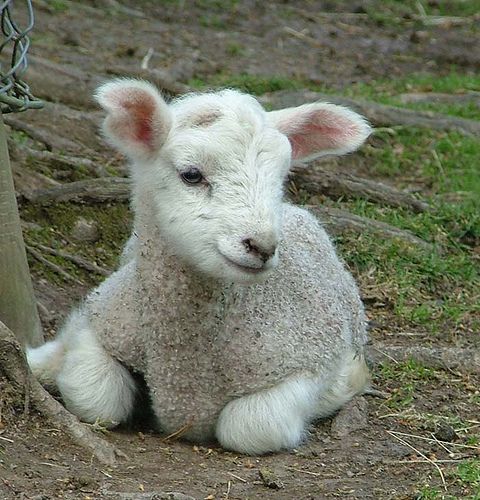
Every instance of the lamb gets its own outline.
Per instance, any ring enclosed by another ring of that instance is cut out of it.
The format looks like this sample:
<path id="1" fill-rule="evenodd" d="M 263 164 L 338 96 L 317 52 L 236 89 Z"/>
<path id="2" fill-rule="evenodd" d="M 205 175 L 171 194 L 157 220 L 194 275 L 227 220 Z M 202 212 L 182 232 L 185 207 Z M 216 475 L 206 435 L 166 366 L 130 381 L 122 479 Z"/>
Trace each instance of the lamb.
<path id="1" fill-rule="evenodd" d="M 94 290 L 70 316 L 55 339 L 26 353 L 32 370 L 42 382 L 56 384 L 67 408 L 85 422 L 100 420 L 112 426 L 127 421 L 135 406 L 138 390 L 133 374 L 140 373 L 146 381 L 158 431 L 170 433 L 184 427 L 184 438 L 198 443 L 216 439 L 224 448 L 247 454 L 262 454 L 296 447 L 306 438 L 311 421 L 332 414 L 353 397 L 369 388 L 369 372 L 363 355 L 367 339 L 364 310 L 354 280 L 336 255 L 331 241 L 318 221 L 307 211 L 283 201 L 283 185 L 292 163 L 300 163 L 328 154 L 338 155 L 354 151 L 366 140 L 371 130 L 364 119 L 349 109 L 325 103 L 316 103 L 267 113 L 253 97 L 234 90 L 188 95 L 167 104 L 155 87 L 144 81 L 120 79 L 102 85 L 95 96 L 107 114 L 103 128 L 107 140 L 131 160 L 134 232 L 125 249 L 119 269 Z"/>

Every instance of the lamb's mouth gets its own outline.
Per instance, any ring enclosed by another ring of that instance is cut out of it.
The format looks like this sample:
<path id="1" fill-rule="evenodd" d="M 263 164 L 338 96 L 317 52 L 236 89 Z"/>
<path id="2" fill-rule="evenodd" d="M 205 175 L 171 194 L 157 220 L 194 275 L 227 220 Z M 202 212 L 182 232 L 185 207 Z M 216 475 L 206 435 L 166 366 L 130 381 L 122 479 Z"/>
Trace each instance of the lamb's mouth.
<path id="1" fill-rule="evenodd" d="M 259 274 L 268 270 L 269 269 L 264 266 L 258 267 L 252 267 L 243 265 L 238 263 L 226 256 L 222 253 L 220 253 L 227 263 L 232 267 L 243 272 L 245 272 L 251 274 Z"/>

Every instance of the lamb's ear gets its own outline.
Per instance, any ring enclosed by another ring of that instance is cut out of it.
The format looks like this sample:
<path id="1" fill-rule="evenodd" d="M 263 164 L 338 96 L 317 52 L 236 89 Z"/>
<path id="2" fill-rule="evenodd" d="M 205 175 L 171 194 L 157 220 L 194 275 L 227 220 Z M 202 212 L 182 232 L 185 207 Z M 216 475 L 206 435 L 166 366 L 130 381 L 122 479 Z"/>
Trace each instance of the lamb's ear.
<path id="1" fill-rule="evenodd" d="M 95 97 L 98 103 L 108 112 L 103 125 L 103 130 L 106 137 L 116 148 L 134 160 L 139 159 L 147 159 L 155 154 L 163 145 L 171 127 L 172 117 L 170 109 L 154 86 L 144 81 L 131 79 L 119 79 L 104 84 L 97 90 Z"/>
<path id="2" fill-rule="evenodd" d="M 298 107 L 269 112 L 268 115 L 270 123 L 281 132 L 287 136 L 292 146 L 292 160 L 299 162 L 311 160 L 324 155 L 341 155 L 355 150 L 362 145 L 371 132 L 371 128 L 363 117 L 344 107 L 326 103 L 305 104 Z"/>

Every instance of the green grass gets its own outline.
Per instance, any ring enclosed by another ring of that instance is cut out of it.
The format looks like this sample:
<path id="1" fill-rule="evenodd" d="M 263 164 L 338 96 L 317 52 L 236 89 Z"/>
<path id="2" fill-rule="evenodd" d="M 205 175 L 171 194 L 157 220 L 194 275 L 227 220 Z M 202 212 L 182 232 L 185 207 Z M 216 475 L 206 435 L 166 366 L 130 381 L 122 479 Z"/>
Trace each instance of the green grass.
<path id="1" fill-rule="evenodd" d="M 381 79 L 368 83 L 361 82 L 353 84 L 341 93 L 348 97 L 359 98 L 389 105 L 405 107 L 409 109 L 429 111 L 471 119 L 480 120 L 480 108 L 473 102 L 464 104 L 428 103 L 413 103 L 403 104 L 399 96 L 406 93 L 435 93 L 460 94 L 471 91 L 480 92 L 480 74 L 466 74 L 461 72 L 453 66 L 450 72 L 442 76 L 427 74 L 416 74 L 401 78 L 389 79 Z M 205 80 L 194 78 L 188 84 L 197 89 L 233 87 L 255 95 L 281 90 L 291 90 L 307 88 L 311 90 L 327 93 L 338 94 L 338 90 L 300 79 L 278 75 L 232 74 L 224 72 L 212 76 Z M 232 56 L 241 55 L 242 47 L 233 42 L 226 47 L 227 53 Z"/>
<path id="2" fill-rule="evenodd" d="M 410 360 L 404 363 L 392 364 L 382 364 L 376 371 L 375 375 L 376 379 L 382 380 L 381 386 L 383 387 L 390 382 L 395 382 L 395 387 L 391 388 L 391 394 L 384 404 L 387 407 L 392 410 L 401 410 L 412 405 L 416 393 L 422 385 L 426 385 L 439 378 L 436 371 L 426 367 L 412 360 Z"/>
<path id="3" fill-rule="evenodd" d="M 354 84 L 346 90 L 345 95 L 352 97 L 362 98 L 384 104 L 406 107 L 412 109 L 430 111 L 472 119 L 480 119 L 480 108 L 474 103 L 467 104 L 421 103 L 413 103 L 403 104 L 398 96 L 407 93 L 430 93 L 460 94 L 470 91 L 480 92 L 480 75 L 476 73 L 463 73 L 453 66 L 450 72 L 442 76 L 427 74 L 416 74 L 406 77 L 391 79 L 381 79 L 367 84 L 362 82 Z M 322 88 L 319 90 L 328 91 L 329 89 Z"/>
<path id="4" fill-rule="evenodd" d="M 423 486 L 418 492 L 415 500 L 480 500 L 480 459 L 470 459 L 462 462 L 453 469 L 448 471 L 446 476 L 447 486 L 453 485 L 462 492 L 460 496 L 452 495 L 439 488 L 428 485 Z"/>
<path id="5" fill-rule="evenodd" d="M 455 16 L 468 18 L 480 12 L 480 4 L 479 0 L 443 0 L 435 2 L 430 2 L 426 0 L 383 0 L 369 3 L 365 7 L 366 12 L 372 21 L 381 26 L 404 26 L 408 24 L 420 27 L 424 26 L 422 19 L 424 15 L 429 16 L 442 16 L 455 17 Z"/>
<path id="6" fill-rule="evenodd" d="M 375 283 L 380 286 L 389 300 L 389 306 L 398 321 L 398 327 L 420 327 L 434 333 L 449 331 L 451 335 L 465 328 L 472 332 L 480 328 L 479 299 L 480 279 L 478 255 L 475 250 L 480 244 L 480 141 L 455 133 L 438 133 L 417 129 L 401 129 L 394 135 L 380 136 L 381 144 L 364 148 L 365 161 L 371 174 L 406 187 L 413 181 L 426 195 L 432 207 L 431 211 L 415 214 L 406 209 L 386 207 L 360 200 L 341 200 L 335 204 L 358 215 L 375 219 L 409 231 L 434 245 L 433 251 L 425 250 L 397 241 L 372 239 L 368 234 L 342 237 L 338 239 L 344 257 L 360 279 L 373 274 Z"/>
<path id="7" fill-rule="evenodd" d="M 472 460 L 465 461 L 458 465 L 456 473 L 459 482 L 463 485 L 465 485 L 477 492 L 476 499 L 480 498 L 480 459 L 470 459 Z"/>

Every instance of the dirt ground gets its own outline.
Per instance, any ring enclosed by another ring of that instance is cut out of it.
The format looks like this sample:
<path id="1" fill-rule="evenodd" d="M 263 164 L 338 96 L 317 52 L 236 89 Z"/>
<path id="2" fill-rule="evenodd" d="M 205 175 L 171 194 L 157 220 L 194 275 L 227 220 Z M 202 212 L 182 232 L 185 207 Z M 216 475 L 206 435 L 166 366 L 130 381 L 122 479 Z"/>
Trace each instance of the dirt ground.
<path id="1" fill-rule="evenodd" d="M 122 160 L 103 144 L 97 129 L 101 115 L 88 96 L 99 82 L 115 75 L 137 72 L 150 47 L 153 51 L 148 67 L 165 70 L 176 82 L 207 81 L 220 74 L 267 75 L 328 86 L 341 92 L 353 83 L 406 76 L 421 71 L 442 76 L 449 71 L 453 62 L 460 70 L 475 71 L 480 67 L 480 40 L 470 23 L 420 27 L 415 23 L 385 23 L 366 14 L 371 2 L 323 1 L 254 1 L 236 2 L 202 1 L 122 2 L 136 14 L 119 11 L 116 2 L 96 1 L 77 2 L 40 0 L 35 2 L 36 24 L 32 39 L 32 91 L 49 103 L 43 111 L 29 111 L 22 119 L 58 138 L 51 150 L 87 157 L 120 175 L 125 173 Z M 428 459 L 455 460 L 480 454 L 478 447 L 462 448 L 459 455 L 433 441 L 433 431 L 441 442 L 451 440 L 438 431 L 438 421 L 415 423 L 416 413 L 456 415 L 461 421 L 478 422 L 478 378 L 446 371 L 428 373 L 415 392 L 408 413 L 392 411 L 382 398 L 366 396 L 355 401 L 335 419 L 329 419 L 314 426 L 309 440 L 297 450 L 261 457 L 247 457 L 224 451 L 213 443 L 203 446 L 167 440 L 144 429 L 119 429 L 104 436 L 128 455 L 112 467 L 103 466 L 33 411 L 24 416 L 24 402 L 0 377 L 0 499 L 184 498 L 164 494 L 175 491 L 199 499 L 226 499 L 269 498 L 290 499 L 355 498 L 386 499 L 438 498 L 420 495 L 427 484 L 443 490 L 441 473 Z M 52 334 L 70 309 L 95 282 L 95 278 L 80 285 L 49 278 L 33 265 L 35 289 L 42 305 L 42 318 L 47 334 Z M 33 224 L 48 226 L 48 212 L 32 213 L 25 198 L 19 197 L 23 218 Z M 120 215 L 111 252 L 117 256 L 129 227 L 129 215 Z M 381 391 L 391 395 L 400 389 L 403 379 L 375 377 Z M 473 492 L 447 475 L 449 493 L 460 498 Z M 50 179 L 35 175 L 25 181 L 31 189 L 50 186 Z M 396 344 L 415 342 L 415 331 L 395 339 Z M 47 64 L 63 67 L 63 74 L 55 73 L 53 84 Z M 429 436 L 431 441 L 410 438 L 400 433 Z M 111 257 L 98 254 L 99 261 L 113 265 Z M 386 333 L 373 333 L 373 341 L 384 340 Z M 76 180 L 75 174 L 57 180 Z"/>

